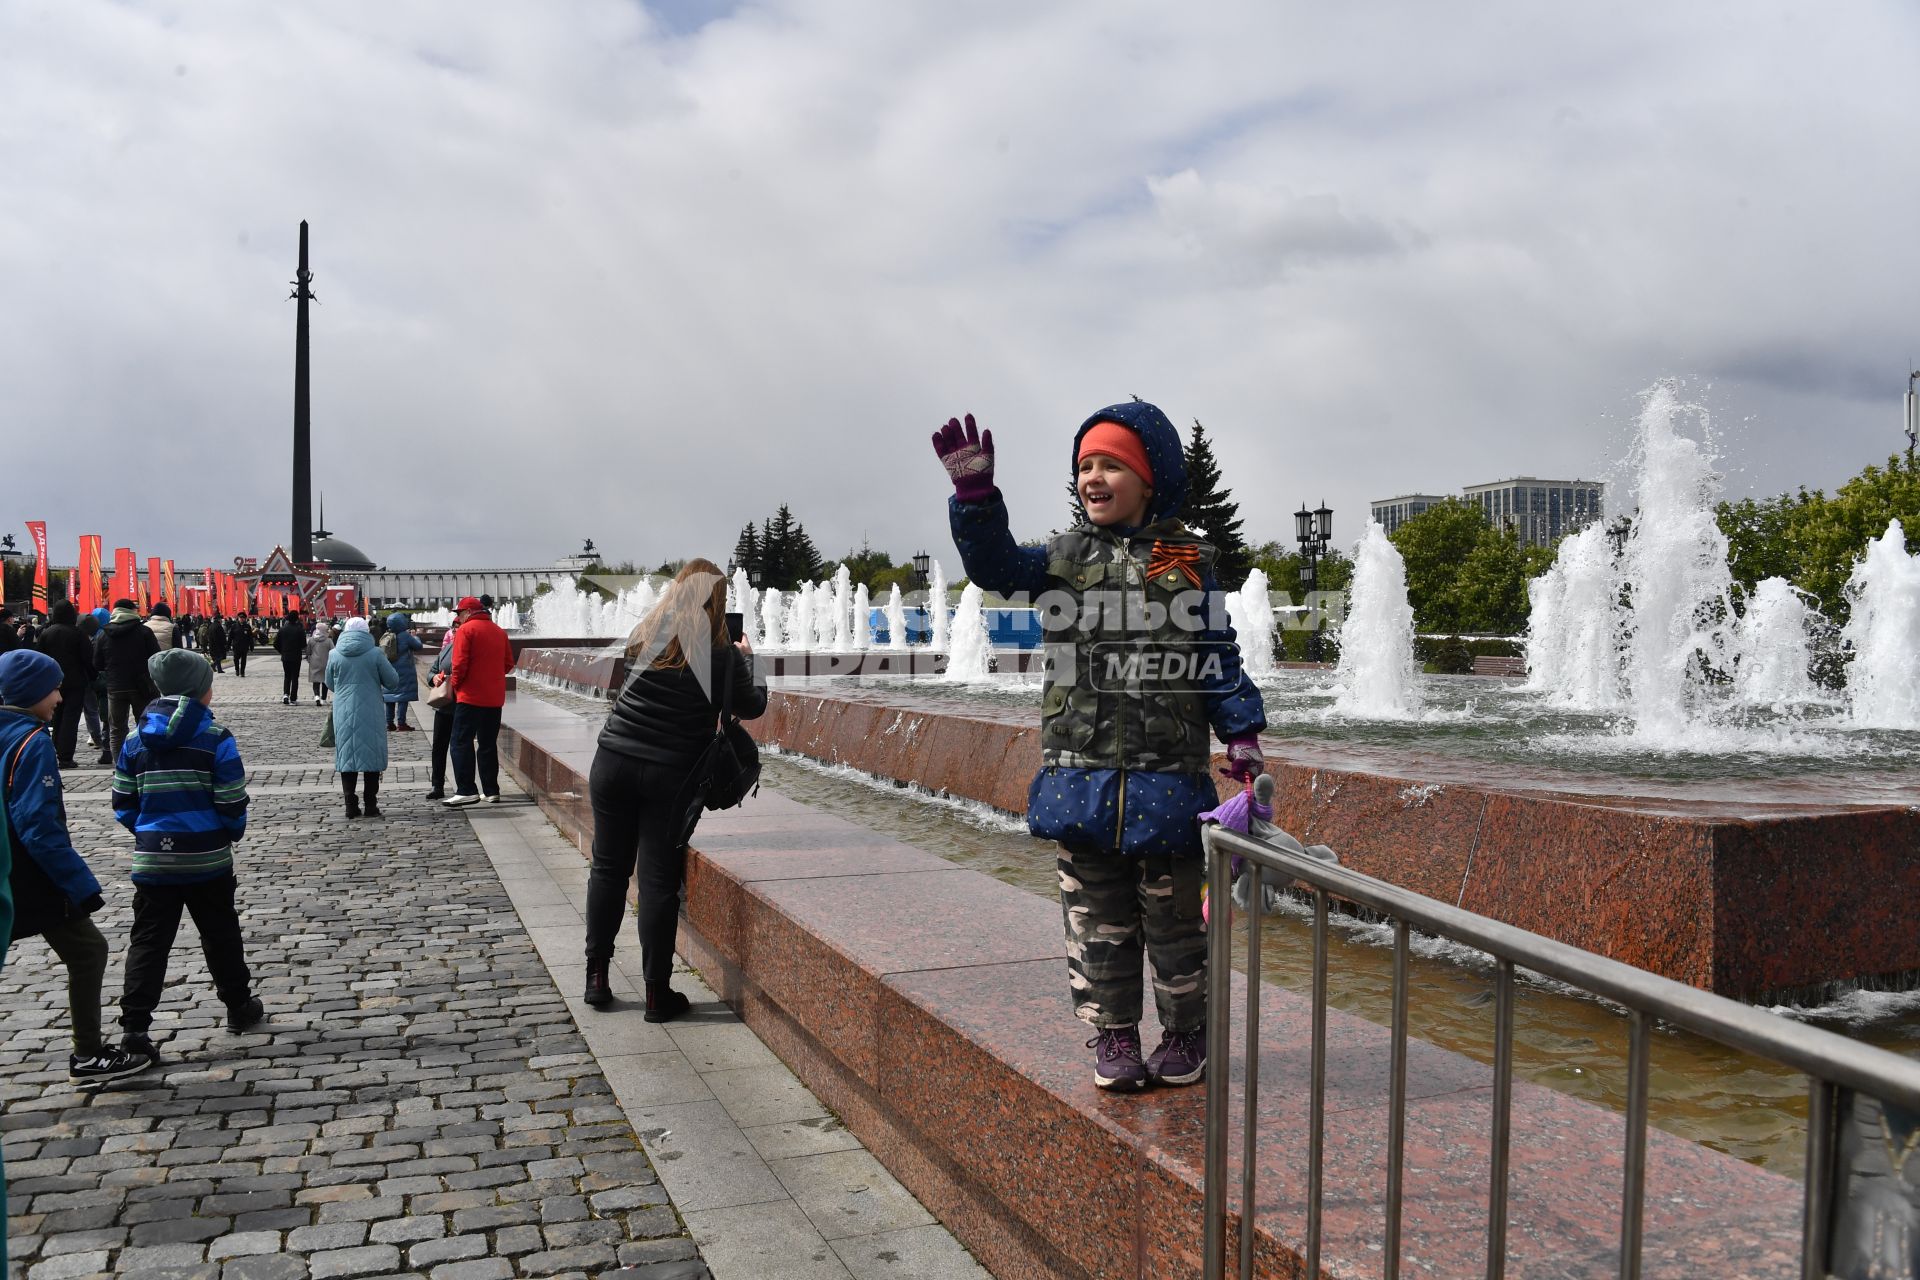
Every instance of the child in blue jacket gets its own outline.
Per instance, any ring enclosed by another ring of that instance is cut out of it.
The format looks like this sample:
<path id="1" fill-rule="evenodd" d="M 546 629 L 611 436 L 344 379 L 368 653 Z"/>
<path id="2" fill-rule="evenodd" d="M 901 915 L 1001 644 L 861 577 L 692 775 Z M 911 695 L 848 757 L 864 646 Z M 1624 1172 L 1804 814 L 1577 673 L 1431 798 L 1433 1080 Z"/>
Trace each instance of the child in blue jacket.
<path id="1" fill-rule="evenodd" d="M 264 1019 L 263 1002 L 253 995 L 237 911 L 232 846 L 245 833 L 248 801 L 245 770 L 233 735 L 210 716 L 213 675 L 209 661 L 197 652 L 172 649 L 151 656 L 147 669 L 160 696 L 145 708 L 137 734 L 130 734 L 118 758 L 111 797 L 116 818 L 136 835 L 133 859 L 134 912 L 121 1006 L 123 1046 L 156 1062 L 159 1057 L 150 1037 L 151 1018 L 162 994 L 169 958 L 183 908 L 191 914 L 230 1030 L 242 1032 Z"/>
<path id="2" fill-rule="evenodd" d="M 949 519 L 969 579 L 987 591 L 1032 597 L 1048 633 L 1041 736 L 1043 762 L 1027 797 L 1029 830 L 1060 845 L 1058 871 L 1068 954 L 1069 987 L 1077 1016 L 1095 1027 L 1095 1085 L 1115 1091 L 1194 1083 L 1205 1070 L 1206 946 L 1200 901 L 1204 870 L 1197 815 L 1218 803 L 1209 771 L 1210 731 L 1226 743 L 1231 775 L 1245 782 L 1264 767 L 1256 736 L 1266 726 L 1261 696 L 1245 675 L 1213 570 L 1215 550 L 1176 518 L 1187 484 L 1179 434 L 1158 407 L 1139 401 L 1102 408 L 1080 425 L 1071 451 L 1075 489 L 1085 519 L 1041 548 L 1016 544 L 994 476 L 993 435 L 951 419 L 932 441 L 954 487 Z M 1152 966 L 1162 1041 L 1142 1060 L 1142 950 Z"/>
<path id="3" fill-rule="evenodd" d="M 48 727 L 62 701 L 63 668 L 47 654 L 16 649 L 0 656 L 0 789 L 14 846 L 8 881 L 15 912 L 8 928 L 11 943 L 41 935 L 66 969 L 73 1050 L 69 1058 L 69 1081 L 85 1089 L 147 1069 L 150 1061 L 103 1042 L 100 994 L 109 954 L 107 941 L 90 917 L 104 906 L 101 886 L 69 837 L 56 749 Z"/>

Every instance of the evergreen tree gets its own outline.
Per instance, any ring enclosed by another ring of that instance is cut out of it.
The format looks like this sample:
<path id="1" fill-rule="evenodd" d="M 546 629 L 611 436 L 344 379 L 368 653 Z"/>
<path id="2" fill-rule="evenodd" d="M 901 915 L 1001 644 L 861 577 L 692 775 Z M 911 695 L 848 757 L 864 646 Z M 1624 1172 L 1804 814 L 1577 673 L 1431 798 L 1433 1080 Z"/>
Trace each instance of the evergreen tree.
<path id="1" fill-rule="evenodd" d="M 762 585 L 793 591 L 804 581 L 810 580 L 817 574 L 820 564 L 819 554 L 812 541 L 786 504 L 782 504 L 762 528 L 761 539 Z"/>
<path id="2" fill-rule="evenodd" d="M 735 566 L 746 571 L 749 581 L 753 583 L 759 583 L 763 575 L 762 550 L 759 533 L 750 521 L 743 528 L 736 542 L 732 557 Z"/>
<path id="3" fill-rule="evenodd" d="M 1239 589 L 1255 564 L 1242 534 L 1242 523 L 1231 490 L 1222 485 L 1220 470 L 1202 424 L 1196 418 L 1192 435 L 1184 451 L 1187 478 L 1187 495 L 1177 516 L 1186 524 L 1204 531 L 1202 537 L 1217 549 L 1216 576 L 1221 587 L 1228 592 Z"/>

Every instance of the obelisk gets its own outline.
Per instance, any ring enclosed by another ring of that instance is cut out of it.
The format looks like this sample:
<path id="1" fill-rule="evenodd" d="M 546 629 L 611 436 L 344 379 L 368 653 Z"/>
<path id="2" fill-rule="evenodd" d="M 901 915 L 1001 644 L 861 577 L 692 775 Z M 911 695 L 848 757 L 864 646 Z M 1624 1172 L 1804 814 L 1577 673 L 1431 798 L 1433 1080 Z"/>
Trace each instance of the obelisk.
<path id="1" fill-rule="evenodd" d="M 298 269 L 291 297 L 297 301 L 296 343 L 294 385 L 294 423 L 292 528 L 288 551 L 295 564 L 306 564 L 312 560 L 310 416 L 309 329 L 308 304 L 314 298 L 309 287 L 312 277 L 308 264 L 308 223 L 300 222 Z"/>

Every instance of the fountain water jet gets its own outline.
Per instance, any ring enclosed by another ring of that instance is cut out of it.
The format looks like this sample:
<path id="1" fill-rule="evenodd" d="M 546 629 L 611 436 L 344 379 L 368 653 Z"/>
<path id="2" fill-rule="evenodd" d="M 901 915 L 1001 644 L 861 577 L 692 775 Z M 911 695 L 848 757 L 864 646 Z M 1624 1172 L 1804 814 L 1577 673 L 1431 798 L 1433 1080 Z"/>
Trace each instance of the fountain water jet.
<path id="1" fill-rule="evenodd" d="M 1903 525 L 1895 518 L 1880 539 L 1871 540 L 1846 585 L 1853 609 L 1842 635 L 1853 654 L 1847 675 L 1852 723 L 1862 727 L 1890 729 L 1920 729 L 1920 589 L 1920 558 L 1906 553 Z"/>
<path id="2" fill-rule="evenodd" d="M 781 595 L 777 588 L 768 587 L 762 599 L 760 648 L 767 652 L 781 651 L 785 646 L 781 626 L 782 616 Z"/>
<path id="3" fill-rule="evenodd" d="M 947 605 L 947 587 L 943 568 L 937 559 L 932 563 L 931 586 L 927 602 L 931 631 L 930 646 L 937 651 L 949 648 L 949 635 Z"/>
<path id="4" fill-rule="evenodd" d="M 969 583 L 963 589 L 958 607 L 954 616 L 946 679 L 958 682 L 980 682 L 990 677 L 991 640 L 984 615 L 982 590 L 975 584 Z"/>
<path id="5" fill-rule="evenodd" d="M 1250 677 L 1258 679 L 1272 675 L 1275 671 L 1274 646 L 1275 622 L 1269 594 L 1269 582 L 1263 570 L 1253 569 L 1239 591 L 1227 595 L 1226 600 L 1230 620 L 1235 630 L 1244 668 Z"/>
<path id="6" fill-rule="evenodd" d="M 1527 688 L 1546 692 L 1548 704 L 1580 710 L 1606 710 L 1621 703 L 1621 662 L 1617 638 L 1619 585 L 1605 529 L 1595 523 L 1563 540 L 1551 570 L 1529 583 L 1530 613 L 1526 651 L 1529 673 Z"/>
<path id="7" fill-rule="evenodd" d="M 891 585 L 885 611 L 888 629 L 888 637 L 887 648 L 891 650 L 905 650 L 908 646 L 904 605 L 898 583 Z"/>
<path id="8" fill-rule="evenodd" d="M 1346 617 L 1339 631 L 1340 654 L 1335 675 L 1336 696 L 1331 711 L 1338 716 L 1380 719 L 1403 719 L 1417 716 L 1422 703 L 1415 682 L 1413 651 L 1413 611 L 1408 601 L 1404 561 L 1381 526 L 1371 519 L 1358 545 Z"/>
<path id="9" fill-rule="evenodd" d="M 856 651 L 863 652 L 872 647 L 870 620 L 870 601 L 868 589 L 864 582 L 855 587 L 853 596 L 851 646 Z"/>
<path id="10" fill-rule="evenodd" d="M 1772 576 L 1758 583 L 1747 601 L 1737 631 L 1741 658 L 1735 672 L 1735 694 L 1739 701 L 1753 706 L 1780 706 L 1817 701 L 1821 698 L 1810 677 L 1811 645 L 1810 623 L 1818 616 L 1786 579 Z"/>

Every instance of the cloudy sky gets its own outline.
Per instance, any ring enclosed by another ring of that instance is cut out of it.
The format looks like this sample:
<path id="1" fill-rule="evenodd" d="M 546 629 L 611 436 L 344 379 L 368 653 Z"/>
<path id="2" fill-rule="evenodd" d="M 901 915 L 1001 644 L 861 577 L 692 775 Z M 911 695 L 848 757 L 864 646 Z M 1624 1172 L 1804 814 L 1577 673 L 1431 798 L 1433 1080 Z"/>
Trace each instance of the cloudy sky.
<path id="1" fill-rule="evenodd" d="M 1900 446 L 1900 401 L 1920 343 L 1919 9 L 1910 3 L 1505 5 L 832 0 L 557 0 L 428 4 L 10 0 L 0 23 L 0 525 L 48 518 L 61 562 L 83 531 L 194 565 L 261 553 L 287 536 L 296 225 L 313 223 L 315 472 L 330 525 L 392 567 L 546 563 L 590 536 L 617 558 L 726 557 L 739 526 L 788 501 L 823 549 L 951 550 L 930 431 L 965 410 L 992 428 L 1019 532 L 1060 525 L 1070 433 L 1088 411 L 1135 393 L 1208 428 L 1254 537 L 1289 537 L 1293 506 L 1327 500 L 1343 543 L 1358 535 L 1368 499 L 1523 475 L 1606 474 L 1644 386 L 1673 375 L 1714 413 L 1732 493 L 1833 484 Z"/>

